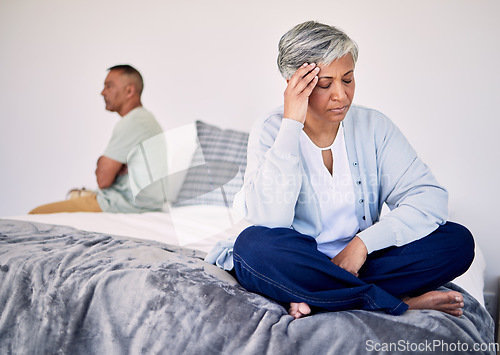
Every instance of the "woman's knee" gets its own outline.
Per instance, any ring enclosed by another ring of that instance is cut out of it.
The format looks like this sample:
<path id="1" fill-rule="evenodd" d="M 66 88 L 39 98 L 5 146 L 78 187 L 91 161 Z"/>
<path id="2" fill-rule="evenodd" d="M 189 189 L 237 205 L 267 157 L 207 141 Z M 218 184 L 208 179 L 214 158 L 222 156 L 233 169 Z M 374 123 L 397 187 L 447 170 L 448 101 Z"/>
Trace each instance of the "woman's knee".
<path id="1" fill-rule="evenodd" d="M 464 226 L 460 224 L 452 222 L 447 222 L 443 227 L 447 228 L 446 229 L 446 233 L 449 237 L 449 242 L 454 244 L 457 248 L 463 250 L 465 254 L 470 254 L 472 258 L 473 255 L 475 244 L 473 236 L 471 232 Z"/>
<path id="2" fill-rule="evenodd" d="M 261 226 L 251 226 L 242 231 L 236 240 L 233 249 L 235 254 L 236 254 L 243 258 L 257 256 L 261 259 L 265 259 L 267 254 L 273 254 L 273 251 L 277 246 L 276 238 L 273 238 L 274 233 L 274 229 Z"/>
<path id="3" fill-rule="evenodd" d="M 238 236 L 236 240 L 233 248 L 234 252 L 238 254 L 242 254 L 256 247 L 256 244 L 259 244 L 259 240 L 262 234 L 261 231 L 264 227 L 250 226 L 241 232 Z"/>
<path id="4" fill-rule="evenodd" d="M 234 254 L 239 258 L 250 261 L 255 259 L 257 262 L 262 263 L 267 261 L 276 262 L 276 258 L 280 258 L 288 257 L 298 250 L 302 250 L 310 248 L 317 250 L 317 245 L 314 238 L 301 234 L 294 230 L 289 228 L 271 228 L 260 226 L 251 226 L 240 233 L 235 242 L 233 249 Z"/>
<path id="5" fill-rule="evenodd" d="M 465 272 L 473 261 L 475 244 L 472 233 L 464 226 L 460 224 L 452 222 L 448 222 L 437 230 L 442 233 L 439 237 L 443 239 L 441 243 L 446 243 L 448 251 L 445 259 L 449 264 L 454 265 L 455 269 Z"/>
<path id="6" fill-rule="evenodd" d="M 456 238 L 455 242 L 461 250 L 462 257 L 467 261 L 469 261 L 469 265 L 473 262 L 474 256 L 475 244 L 473 235 L 465 226 L 451 222 L 447 223 L 453 223 L 453 227 L 454 229 L 453 234 Z"/>
<path id="7" fill-rule="evenodd" d="M 272 236 L 274 233 L 273 229 L 260 226 L 251 226 L 240 233 L 235 242 L 233 249 L 234 270 L 237 280 L 248 290 L 256 292 L 262 292 L 261 286 L 262 286 L 259 275 L 268 275 L 273 267 L 278 267 L 274 261 L 277 257 L 276 242 Z"/>

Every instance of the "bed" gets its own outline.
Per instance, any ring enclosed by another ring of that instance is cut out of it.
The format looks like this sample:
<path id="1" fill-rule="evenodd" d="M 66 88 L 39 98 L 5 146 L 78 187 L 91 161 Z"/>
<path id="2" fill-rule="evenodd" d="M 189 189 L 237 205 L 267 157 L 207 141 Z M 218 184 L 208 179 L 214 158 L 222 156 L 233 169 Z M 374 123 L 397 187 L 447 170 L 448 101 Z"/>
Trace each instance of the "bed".
<path id="1" fill-rule="evenodd" d="M 138 214 L 82 213 L 10 216 L 0 220 L 0 353 L 60 354 L 121 353 L 142 354 L 363 354 L 368 352 L 385 353 L 495 353 L 493 320 L 484 308 L 482 289 L 485 264 L 481 251 L 476 249 L 476 259 L 467 273 L 441 288 L 458 290 L 464 294 L 464 315 L 459 318 L 432 310 L 408 311 L 402 316 L 357 310 L 338 312 L 321 312 L 296 320 L 287 314 L 286 306 L 243 289 L 229 273 L 203 260 L 214 245 L 235 237 L 248 224 L 230 208 L 232 199 L 241 184 L 245 167 L 246 133 L 222 129 L 203 122 L 196 122 L 197 147 L 189 151 L 191 169 L 173 169 L 178 183 L 168 184 L 178 188 L 166 192 L 170 200 L 164 211 Z"/>

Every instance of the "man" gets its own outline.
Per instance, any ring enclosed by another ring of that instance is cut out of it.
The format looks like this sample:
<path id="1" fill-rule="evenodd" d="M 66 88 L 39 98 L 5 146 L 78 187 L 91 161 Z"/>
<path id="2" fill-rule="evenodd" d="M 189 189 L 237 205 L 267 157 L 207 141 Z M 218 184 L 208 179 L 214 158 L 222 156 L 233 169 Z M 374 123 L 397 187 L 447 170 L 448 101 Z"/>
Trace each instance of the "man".
<path id="1" fill-rule="evenodd" d="M 122 117 L 114 128 L 112 136 L 103 154 L 97 161 L 96 178 L 99 189 L 94 193 L 86 194 L 79 197 L 38 207 L 31 211 L 30 214 L 65 212 L 113 212 L 134 213 L 155 210 L 161 210 L 163 203 L 163 198 L 159 196 L 148 196 L 145 204 L 143 197 L 141 206 L 135 205 L 129 183 L 127 165 L 127 154 L 140 143 L 154 136 L 162 133 L 162 129 L 151 113 L 142 107 L 141 96 L 143 89 L 143 80 L 141 75 L 136 69 L 129 65 L 118 65 L 110 68 L 104 83 L 104 88 L 101 94 L 104 98 L 106 109 L 112 112 L 116 112 Z"/>

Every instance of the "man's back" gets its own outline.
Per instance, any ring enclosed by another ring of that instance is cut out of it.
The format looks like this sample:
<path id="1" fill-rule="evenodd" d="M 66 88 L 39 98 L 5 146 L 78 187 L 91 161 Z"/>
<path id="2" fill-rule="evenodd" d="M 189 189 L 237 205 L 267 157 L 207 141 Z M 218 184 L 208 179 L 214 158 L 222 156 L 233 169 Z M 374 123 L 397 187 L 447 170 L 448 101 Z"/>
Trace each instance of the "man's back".
<path id="1" fill-rule="evenodd" d="M 161 127 L 152 114 L 141 106 L 134 109 L 120 119 L 114 128 L 112 136 L 103 154 L 105 156 L 123 164 L 127 164 L 127 157 L 130 151 L 142 142 L 150 138 L 163 132 Z M 114 182 L 109 188 L 97 189 L 97 200 L 103 212 L 143 212 L 146 210 L 161 210 L 163 203 L 163 199 L 158 196 L 151 196 L 151 203 L 147 206 L 137 206 L 134 202 L 129 183 L 128 172 L 117 176 Z"/>

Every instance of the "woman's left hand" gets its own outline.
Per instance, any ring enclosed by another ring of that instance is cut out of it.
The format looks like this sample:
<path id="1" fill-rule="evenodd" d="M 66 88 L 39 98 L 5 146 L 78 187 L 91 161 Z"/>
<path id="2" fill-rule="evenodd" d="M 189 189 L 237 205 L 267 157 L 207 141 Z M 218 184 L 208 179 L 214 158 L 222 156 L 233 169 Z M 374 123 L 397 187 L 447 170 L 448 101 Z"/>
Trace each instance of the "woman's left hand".
<path id="1" fill-rule="evenodd" d="M 358 277 L 358 271 L 363 265 L 366 260 L 368 254 L 367 249 L 363 241 L 356 235 L 347 246 L 338 254 L 331 260 L 334 264 L 344 269 L 349 272 Z"/>

